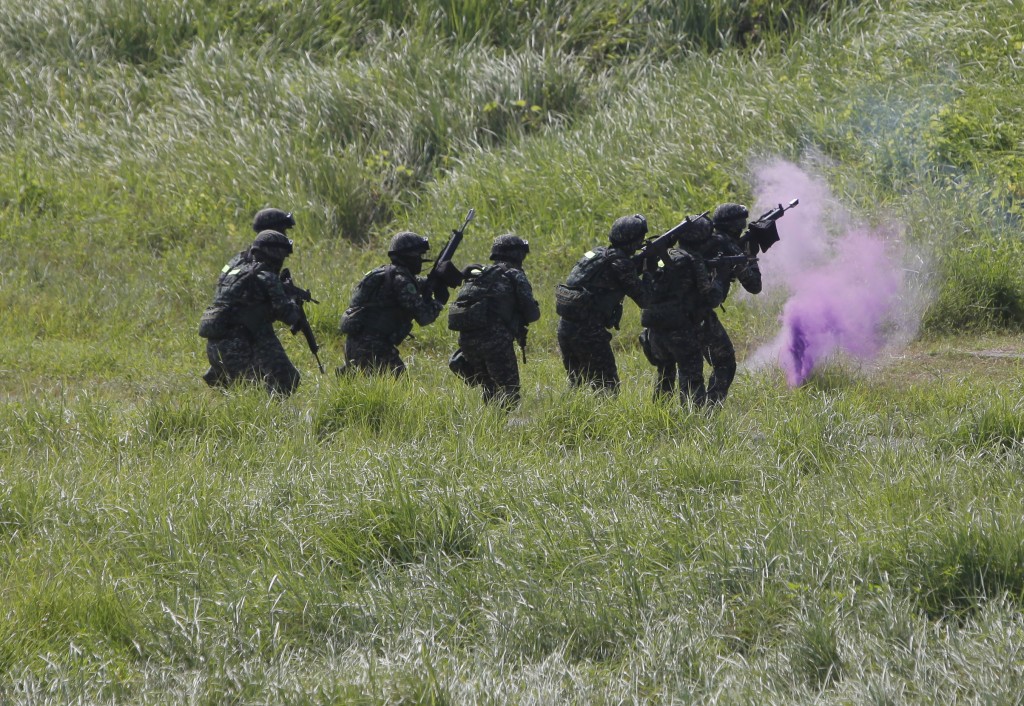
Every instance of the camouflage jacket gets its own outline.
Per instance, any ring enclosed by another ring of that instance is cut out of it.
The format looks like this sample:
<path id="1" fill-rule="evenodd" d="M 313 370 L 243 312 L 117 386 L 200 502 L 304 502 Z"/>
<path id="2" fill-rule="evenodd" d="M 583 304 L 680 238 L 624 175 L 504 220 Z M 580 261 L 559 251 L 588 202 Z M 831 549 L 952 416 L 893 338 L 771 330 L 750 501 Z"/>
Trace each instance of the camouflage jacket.
<path id="1" fill-rule="evenodd" d="M 231 260 L 223 269 L 219 277 L 213 302 L 205 311 L 200 322 L 200 335 L 206 338 L 221 338 L 247 334 L 254 337 L 263 336 L 273 336 L 273 322 L 279 321 L 289 325 L 294 324 L 300 317 L 299 305 L 286 295 L 278 273 L 265 264 L 240 254 Z"/>
<path id="2" fill-rule="evenodd" d="M 615 247 L 598 247 L 586 253 L 573 267 L 565 283 L 556 289 L 556 311 L 561 317 L 571 321 L 586 323 L 592 322 L 605 328 L 617 328 L 621 320 L 623 299 L 628 295 L 641 309 L 647 304 L 650 296 L 649 282 L 640 277 L 634 262 L 625 251 Z"/>
<path id="3" fill-rule="evenodd" d="M 754 257 L 745 267 L 737 268 L 725 282 L 725 296 L 728 295 L 730 285 L 733 280 L 738 280 L 745 290 L 753 294 L 761 293 L 762 287 L 762 278 L 758 263 Z M 734 237 L 715 229 L 706 246 L 703 253 L 706 259 L 722 256 L 733 256 L 746 254 Z"/>
<path id="4" fill-rule="evenodd" d="M 654 276 L 653 289 L 649 305 L 641 311 L 641 323 L 648 328 L 676 329 L 695 324 L 703 317 L 704 313 L 720 305 L 724 300 L 728 283 L 715 274 L 709 272 L 702 257 L 683 248 L 674 248 L 669 250 Z"/>
<path id="5" fill-rule="evenodd" d="M 399 343 L 411 333 L 414 321 L 422 326 L 432 323 L 437 317 L 444 305 L 421 294 L 422 278 L 415 277 L 408 268 L 393 264 L 389 264 L 368 272 L 356 286 L 349 306 L 341 319 L 341 332 L 350 335 L 375 335 L 383 337 L 395 344 Z"/>

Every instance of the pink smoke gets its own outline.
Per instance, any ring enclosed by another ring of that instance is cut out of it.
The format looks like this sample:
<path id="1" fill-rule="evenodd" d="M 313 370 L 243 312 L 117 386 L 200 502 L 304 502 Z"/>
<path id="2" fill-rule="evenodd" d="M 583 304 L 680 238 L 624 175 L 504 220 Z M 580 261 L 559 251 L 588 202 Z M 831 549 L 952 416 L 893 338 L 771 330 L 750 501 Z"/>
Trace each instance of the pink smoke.
<path id="1" fill-rule="evenodd" d="M 908 342 L 916 332 L 922 306 L 904 264 L 906 257 L 897 237 L 898 226 L 875 231 L 852 225 L 848 212 L 835 201 L 821 179 L 814 178 L 795 165 L 779 160 L 757 170 L 758 198 L 752 217 L 775 205 L 798 197 L 801 202 L 777 223 L 781 240 L 760 258 L 766 293 L 772 291 L 788 294 L 780 319 L 782 328 L 774 340 L 757 350 L 747 363 L 756 367 L 777 359 L 791 387 L 804 383 L 817 366 L 839 353 L 863 363 L 873 362 L 887 346 Z"/>
<path id="2" fill-rule="evenodd" d="M 884 323 L 892 318 L 893 308 L 897 306 L 901 283 L 900 271 L 891 266 L 892 259 L 883 240 L 873 234 L 863 231 L 850 231 L 836 246 L 834 257 L 830 262 L 805 274 L 786 303 L 781 318 L 783 329 L 778 358 L 789 384 L 795 386 L 802 384 L 818 364 L 837 351 L 842 351 L 860 361 L 872 361 L 885 345 Z"/>

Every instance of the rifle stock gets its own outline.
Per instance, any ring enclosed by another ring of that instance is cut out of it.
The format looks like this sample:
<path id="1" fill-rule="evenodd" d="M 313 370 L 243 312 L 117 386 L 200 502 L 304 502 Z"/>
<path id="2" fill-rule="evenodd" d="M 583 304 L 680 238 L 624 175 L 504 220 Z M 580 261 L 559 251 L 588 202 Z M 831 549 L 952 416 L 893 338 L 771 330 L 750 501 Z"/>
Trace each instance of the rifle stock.
<path id="1" fill-rule="evenodd" d="M 728 272 L 738 267 L 747 265 L 750 261 L 750 257 L 746 255 L 719 255 L 719 256 L 705 260 L 705 266 L 709 269 Z"/>

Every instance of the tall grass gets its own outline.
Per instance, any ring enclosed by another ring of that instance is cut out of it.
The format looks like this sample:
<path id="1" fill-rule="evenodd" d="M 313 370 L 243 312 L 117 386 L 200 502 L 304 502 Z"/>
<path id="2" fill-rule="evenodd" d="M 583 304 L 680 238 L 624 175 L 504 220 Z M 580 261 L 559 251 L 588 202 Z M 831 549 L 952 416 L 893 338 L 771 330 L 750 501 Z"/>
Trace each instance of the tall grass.
<path id="1" fill-rule="evenodd" d="M 730 405 L 711 418 L 647 399 L 653 376 L 634 355 L 623 360 L 627 389 L 616 400 L 564 391 L 557 363 L 542 360 L 526 368 L 528 387 L 553 391 L 528 396 L 519 423 L 511 426 L 432 360 L 401 381 L 358 378 L 307 387 L 285 404 L 254 388 L 225 395 L 159 393 L 133 410 L 97 394 L 9 404 L 4 409 L 2 524 L 5 555 L 5 695 L 24 700 L 317 700 L 324 692 L 392 701 L 428 690 L 451 700 L 699 698 L 782 699 L 900 689 L 980 699 L 1014 688 L 990 677 L 1014 652 L 1020 584 L 1014 550 L 1021 491 L 1019 445 L 997 436 L 948 436 L 946 428 L 975 424 L 969 400 L 989 396 L 1004 377 L 951 393 L 921 389 L 896 396 L 867 384 L 786 394 L 779 381 L 742 376 Z M 956 664 L 972 664 L 978 670 L 953 673 Z"/>

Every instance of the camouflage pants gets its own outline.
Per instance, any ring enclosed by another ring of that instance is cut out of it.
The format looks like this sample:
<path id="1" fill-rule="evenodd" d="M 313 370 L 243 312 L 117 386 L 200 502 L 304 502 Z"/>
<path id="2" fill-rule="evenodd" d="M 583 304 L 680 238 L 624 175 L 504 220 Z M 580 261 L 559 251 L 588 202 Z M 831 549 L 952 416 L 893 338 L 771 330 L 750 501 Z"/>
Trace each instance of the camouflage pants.
<path id="1" fill-rule="evenodd" d="M 459 342 L 466 364 L 473 372 L 462 379 L 478 381 L 483 390 L 484 402 L 496 401 L 511 410 L 520 403 L 520 377 L 512 333 L 504 328 L 492 327 L 481 331 L 465 332 L 460 333 Z"/>
<path id="2" fill-rule="evenodd" d="M 712 373 L 708 382 L 707 396 L 709 402 L 723 402 L 736 374 L 737 364 L 735 349 L 727 332 L 715 313 L 711 311 L 704 316 L 700 328 L 701 349 L 703 357 L 712 366 Z"/>
<path id="3" fill-rule="evenodd" d="M 381 335 L 365 334 L 358 335 L 350 334 L 346 337 L 345 350 L 346 365 L 343 371 L 359 370 L 370 373 L 377 374 L 388 372 L 396 376 L 403 374 L 406 368 L 397 348 L 387 337 Z"/>
<path id="4" fill-rule="evenodd" d="M 655 397 L 671 395 L 678 380 L 681 403 L 685 406 L 689 401 L 702 407 L 707 401 L 707 394 L 704 383 L 701 341 L 696 330 L 690 327 L 678 329 L 648 329 L 649 343 L 649 357 L 656 365 L 658 376 L 655 391 Z"/>
<path id="5" fill-rule="evenodd" d="M 563 364 L 568 376 L 570 386 L 575 387 L 587 385 L 599 390 L 616 391 L 620 382 L 615 359 L 611 346 L 612 334 L 600 324 L 572 322 L 561 318 L 556 331 Z"/>
<path id="6" fill-rule="evenodd" d="M 291 394 L 299 385 L 300 375 L 287 356 L 282 345 L 275 335 L 254 337 L 242 336 L 207 340 L 206 352 L 211 367 L 202 377 L 211 386 L 225 387 L 238 381 L 248 381 L 263 384 L 269 392 L 285 395 Z"/>

